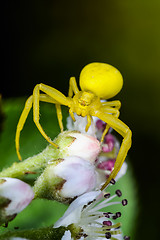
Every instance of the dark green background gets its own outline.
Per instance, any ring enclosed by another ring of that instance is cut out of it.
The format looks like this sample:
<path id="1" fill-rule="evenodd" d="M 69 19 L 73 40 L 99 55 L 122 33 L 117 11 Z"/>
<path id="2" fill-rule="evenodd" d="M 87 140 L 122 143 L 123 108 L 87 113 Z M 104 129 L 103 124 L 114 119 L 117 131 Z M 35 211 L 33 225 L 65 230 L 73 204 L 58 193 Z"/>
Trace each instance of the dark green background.
<path id="1" fill-rule="evenodd" d="M 4 64 L 1 74 L 2 78 L 0 89 L 3 98 L 23 96 L 29 96 L 32 92 L 35 84 L 42 82 L 56 88 L 67 95 L 69 77 L 73 75 L 78 79 L 79 74 L 83 66 L 94 61 L 105 62 L 111 64 L 120 70 L 124 78 L 124 85 L 123 90 L 113 99 L 119 99 L 122 103 L 121 114 L 120 118 L 129 125 L 133 132 L 133 143 L 132 148 L 129 153 L 133 168 L 135 177 L 138 183 L 139 196 L 140 200 L 140 211 L 136 239 L 155 239 L 158 235 L 158 229 L 159 201 L 158 197 L 159 183 L 159 158 L 160 112 L 159 108 L 160 100 L 160 17 L 160 0 L 109 0 L 56 1 L 35 0 L 31 1 L 5 1 L 4 6 L 4 21 L 2 27 L 3 52 L 2 57 Z"/>

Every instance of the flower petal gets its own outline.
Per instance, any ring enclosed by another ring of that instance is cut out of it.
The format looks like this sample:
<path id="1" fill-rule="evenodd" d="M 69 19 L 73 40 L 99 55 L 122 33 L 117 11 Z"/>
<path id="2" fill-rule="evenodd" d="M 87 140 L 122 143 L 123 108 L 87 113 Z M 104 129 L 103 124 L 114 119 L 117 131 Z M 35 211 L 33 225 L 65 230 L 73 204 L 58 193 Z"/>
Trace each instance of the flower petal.
<path id="1" fill-rule="evenodd" d="M 84 206 L 85 205 L 86 205 L 91 201 L 92 201 L 97 198 L 97 196 L 102 192 L 100 191 L 91 191 L 93 192 L 89 192 L 82 195 L 72 202 L 65 213 L 64 213 L 63 217 L 62 217 L 55 223 L 54 228 L 59 228 L 57 227 L 63 226 L 67 227 L 69 225 L 73 223 L 78 223 L 78 220 L 79 222 L 81 216 L 81 212 Z"/>
<path id="2" fill-rule="evenodd" d="M 115 178 L 116 181 L 122 177 L 122 176 L 126 174 L 126 173 L 128 166 L 126 162 L 124 162 L 120 170 Z"/>
<path id="3" fill-rule="evenodd" d="M 71 232 L 69 230 L 65 231 L 65 232 L 62 238 L 60 239 L 63 240 L 72 240 L 71 236 Z"/>
<path id="4" fill-rule="evenodd" d="M 71 157 L 67 157 L 60 163 L 54 168 L 54 174 L 66 180 L 61 190 L 60 189 L 60 194 L 64 197 L 68 197 L 70 198 L 84 194 L 86 192 L 93 191 L 91 190 L 95 189 L 96 183 L 96 174 L 94 165 L 87 161 L 82 158 L 75 156 L 69 156 Z"/>

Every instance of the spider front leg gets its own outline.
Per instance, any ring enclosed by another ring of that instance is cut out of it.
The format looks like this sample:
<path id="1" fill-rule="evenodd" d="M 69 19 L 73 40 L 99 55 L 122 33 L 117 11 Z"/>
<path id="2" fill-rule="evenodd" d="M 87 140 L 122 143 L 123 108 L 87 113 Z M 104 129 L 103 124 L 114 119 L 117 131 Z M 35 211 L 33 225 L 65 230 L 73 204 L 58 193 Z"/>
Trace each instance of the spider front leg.
<path id="1" fill-rule="evenodd" d="M 71 97 L 73 96 L 73 92 L 75 94 L 79 92 L 78 86 L 77 85 L 75 77 L 71 77 L 69 83 L 69 89 L 68 96 Z"/>
<path id="2" fill-rule="evenodd" d="M 118 118 L 120 114 L 119 110 L 115 108 L 110 108 L 106 107 L 108 108 L 104 107 L 102 108 L 102 112 L 104 112 L 111 113 L 114 117 Z M 107 134 L 110 127 L 109 124 L 106 124 L 106 126 L 103 132 L 101 139 L 101 143 L 102 143 L 106 134 Z"/>
<path id="3" fill-rule="evenodd" d="M 24 109 L 20 117 L 17 127 L 15 140 L 16 144 L 16 150 L 19 160 L 21 160 L 21 156 L 19 150 L 19 143 L 20 133 L 23 128 L 24 125 L 28 115 L 33 105 L 33 115 L 34 121 L 37 127 L 46 140 L 53 145 L 53 146 L 58 148 L 58 146 L 50 140 L 50 138 L 46 135 L 39 122 L 39 101 L 42 101 L 50 103 L 68 105 L 69 103 L 69 99 L 65 97 L 62 93 L 55 89 L 46 85 L 42 84 L 38 84 L 34 89 L 32 97 L 31 95 L 26 102 Z M 40 90 L 44 92 L 45 94 L 40 94 Z"/>
<path id="4" fill-rule="evenodd" d="M 61 130 L 63 129 L 62 118 L 61 110 L 60 105 L 60 104 L 67 105 L 69 104 L 69 100 L 60 92 L 54 88 L 48 86 L 44 84 L 39 84 L 37 85 L 36 85 L 33 91 L 33 118 L 36 125 L 38 129 L 45 139 L 51 144 L 55 147 L 57 147 L 58 146 L 54 143 L 52 141 L 46 134 L 43 129 L 39 122 L 39 105 L 40 95 L 40 91 L 42 91 L 47 94 L 47 96 L 51 97 L 52 99 L 56 101 L 57 104 L 56 105 L 58 120 L 58 121 L 60 125 Z"/>
<path id="5" fill-rule="evenodd" d="M 32 107 L 33 101 L 33 96 L 30 96 L 27 100 L 25 104 L 25 106 L 21 115 L 19 121 L 17 125 L 15 140 L 16 148 L 17 155 L 19 160 L 22 160 L 19 149 L 20 149 L 19 141 L 20 139 L 20 133 L 23 128 L 26 121 L 28 115 Z M 55 105 L 56 101 L 53 100 L 53 99 L 48 96 L 44 94 L 40 94 L 39 99 L 41 101 L 50 103 L 54 103 Z M 57 144 L 56 147 L 58 147 Z"/>
<path id="6" fill-rule="evenodd" d="M 118 155 L 115 163 L 114 168 L 112 172 L 109 177 L 105 183 L 102 187 L 101 190 L 105 189 L 105 188 L 110 182 L 113 177 L 114 179 L 121 168 L 121 167 L 127 155 L 127 153 L 131 146 L 131 139 L 132 133 L 131 131 L 126 124 L 125 124 L 120 120 L 110 114 L 98 111 L 94 111 L 96 112 L 93 112 L 93 116 L 95 116 L 99 118 L 105 122 L 116 131 L 123 137 L 123 139 Z"/>

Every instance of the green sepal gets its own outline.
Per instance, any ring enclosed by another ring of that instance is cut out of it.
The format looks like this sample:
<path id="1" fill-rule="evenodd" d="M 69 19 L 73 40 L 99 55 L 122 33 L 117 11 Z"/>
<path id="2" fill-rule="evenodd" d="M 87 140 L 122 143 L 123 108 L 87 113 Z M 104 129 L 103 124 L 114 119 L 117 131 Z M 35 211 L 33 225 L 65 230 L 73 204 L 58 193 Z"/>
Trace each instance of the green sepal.
<path id="1" fill-rule="evenodd" d="M 50 200 L 60 200 L 58 196 L 57 191 L 63 186 L 64 180 L 61 178 L 55 175 L 53 170 L 56 165 L 60 163 L 64 159 L 56 159 L 58 160 L 53 160 L 45 169 L 42 174 L 38 177 L 36 181 L 33 189 L 35 194 L 35 198 L 42 198 Z"/>
<path id="2" fill-rule="evenodd" d="M 9 215 L 7 217 L 6 213 L 5 208 L 8 207 L 8 206 L 11 202 L 11 200 L 2 196 L 0 196 L 0 227 L 2 224 L 7 225 L 9 221 L 11 221 L 15 218 L 17 214 Z"/>

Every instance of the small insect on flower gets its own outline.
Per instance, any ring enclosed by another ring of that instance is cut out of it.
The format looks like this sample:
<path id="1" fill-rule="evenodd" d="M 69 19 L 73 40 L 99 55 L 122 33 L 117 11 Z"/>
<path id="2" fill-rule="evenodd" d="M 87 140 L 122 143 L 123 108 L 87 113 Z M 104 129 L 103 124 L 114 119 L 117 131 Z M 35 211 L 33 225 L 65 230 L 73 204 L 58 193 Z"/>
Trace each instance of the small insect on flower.
<path id="1" fill-rule="evenodd" d="M 123 83 L 123 79 L 121 73 L 117 69 L 112 66 L 108 64 L 95 62 L 87 65 L 83 68 L 80 74 L 80 82 L 81 91 L 79 91 L 76 81 L 75 77 L 70 77 L 68 98 L 59 91 L 54 88 L 41 83 L 36 85 L 31 96 L 27 100 L 25 106 L 18 123 L 17 128 L 15 141 L 16 143 L 16 149 L 19 160 L 21 160 L 21 156 L 19 150 L 19 143 L 20 133 L 23 128 L 24 124 L 29 113 L 33 105 L 33 119 L 38 129 L 43 136 L 49 143 L 58 148 L 58 146 L 47 136 L 39 122 L 39 102 L 41 101 L 55 104 L 56 107 L 58 120 L 61 131 L 63 131 L 62 115 L 61 106 L 62 105 L 68 106 L 71 118 L 75 121 L 74 113 L 76 113 L 78 116 L 87 117 L 87 122 L 85 130 L 87 132 L 91 124 L 92 120 L 92 116 L 97 117 L 106 123 L 107 123 L 101 139 L 101 143 L 104 138 L 110 127 L 116 131 L 124 138 L 121 145 L 114 167 L 114 169 L 111 174 L 102 188 L 103 189 L 109 184 L 110 180 L 116 176 L 120 169 L 124 161 L 128 151 L 131 145 L 131 130 L 122 121 L 118 119 L 119 115 L 119 110 L 121 105 L 120 101 L 113 101 L 101 102 L 101 99 L 108 99 L 114 96 L 121 90 Z"/>

